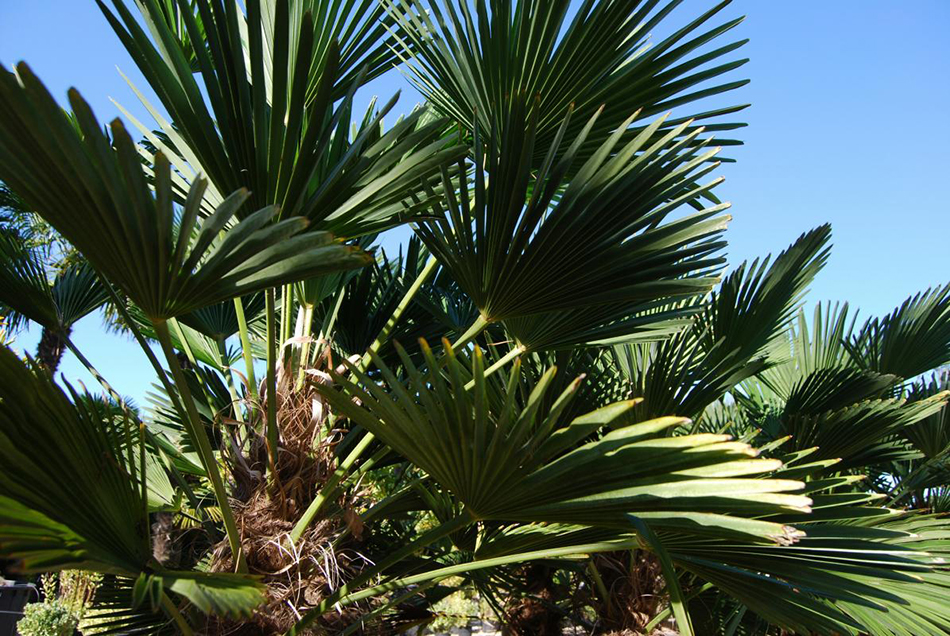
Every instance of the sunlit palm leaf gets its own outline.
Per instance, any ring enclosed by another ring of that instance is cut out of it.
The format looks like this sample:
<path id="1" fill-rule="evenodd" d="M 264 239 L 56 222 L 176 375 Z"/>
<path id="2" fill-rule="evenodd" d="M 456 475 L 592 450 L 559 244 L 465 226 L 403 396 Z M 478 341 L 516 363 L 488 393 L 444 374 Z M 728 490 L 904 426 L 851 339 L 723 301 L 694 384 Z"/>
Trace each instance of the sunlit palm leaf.
<path id="1" fill-rule="evenodd" d="M 337 409 L 380 438 L 458 497 L 472 518 L 527 522 L 540 521 L 629 526 L 626 514 L 638 514 L 652 525 L 693 531 L 757 536 L 783 541 L 791 530 L 781 525 L 763 524 L 748 517 L 775 509 L 808 509 L 808 498 L 784 493 L 801 489 L 801 482 L 748 478 L 777 468 L 778 462 L 753 459 L 755 452 L 747 445 L 730 441 L 729 436 L 703 435 L 663 439 L 661 431 L 682 423 L 681 418 L 665 418 L 633 425 L 626 419 L 635 403 L 621 402 L 564 422 L 560 415 L 575 394 L 576 381 L 547 409 L 541 410 L 542 399 L 555 370 L 551 369 L 535 388 L 523 410 L 515 402 L 519 374 L 516 366 L 508 388 L 487 386 L 479 350 L 474 358 L 474 389 L 466 391 L 467 372 L 450 349 L 446 355 L 447 377 L 437 370 L 441 367 L 431 351 L 423 347 L 429 371 L 420 371 L 405 354 L 402 359 L 410 380 L 405 389 L 378 356 L 374 359 L 387 383 L 384 389 L 354 368 L 359 383 L 338 377 L 349 395 L 359 400 L 359 407 L 344 395 L 328 388 L 319 388 Z M 591 442 L 579 443 L 611 425 L 616 429 Z"/>
<path id="2" fill-rule="evenodd" d="M 847 489 L 861 480 L 859 476 L 819 477 L 829 462 L 817 459 L 813 450 L 786 455 L 786 466 L 777 474 L 809 479 L 806 490 L 814 501 L 812 515 L 783 515 L 775 519 L 794 524 L 806 534 L 796 544 L 784 546 L 749 546 L 714 540 L 704 542 L 670 536 L 666 543 L 680 566 L 714 585 L 772 623 L 800 633 L 885 634 L 907 634 L 906 629 L 913 624 L 913 633 L 936 635 L 943 632 L 950 617 L 946 600 L 950 591 L 943 556 L 950 545 L 946 520 L 902 516 L 898 511 L 870 506 L 878 497 Z"/>
<path id="3" fill-rule="evenodd" d="M 724 75 L 746 63 L 745 59 L 721 61 L 746 42 L 740 41 L 696 53 L 741 22 L 738 18 L 710 28 L 708 24 L 729 2 L 722 2 L 651 48 L 651 33 L 680 2 L 666 2 L 657 10 L 657 2 L 611 0 L 596 2 L 588 0 L 575 7 L 569 0 L 481 0 L 473 5 L 465 0 L 428 0 L 425 12 L 411 12 L 392 0 L 383 0 L 405 35 L 398 38 L 416 86 L 439 110 L 474 131 L 476 124 L 483 130 L 499 129 L 506 136 L 509 127 L 524 124 L 504 117 L 508 96 L 522 94 L 538 99 L 531 106 L 538 124 L 538 141 L 528 162 L 539 168 L 550 145 L 556 142 L 562 152 L 580 135 L 587 121 L 604 104 L 604 115 L 592 126 L 580 156 L 587 158 L 619 127 L 628 128 L 631 138 L 645 128 L 643 122 L 666 111 L 742 86 L 746 81 L 716 82 Z M 743 106 L 691 114 L 693 120 L 715 119 L 742 110 Z M 562 115 L 572 105 L 578 114 L 563 134 L 559 132 Z M 689 118 L 666 121 L 653 133 L 657 138 Z M 744 124 L 713 123 L 706 126 L 709 131 L 729 131 Z M 639 114 L 633 120 L 623 121 L 636 110 Z M 696 128 L 692 126 L 679 132 L 687 135 Z"/>

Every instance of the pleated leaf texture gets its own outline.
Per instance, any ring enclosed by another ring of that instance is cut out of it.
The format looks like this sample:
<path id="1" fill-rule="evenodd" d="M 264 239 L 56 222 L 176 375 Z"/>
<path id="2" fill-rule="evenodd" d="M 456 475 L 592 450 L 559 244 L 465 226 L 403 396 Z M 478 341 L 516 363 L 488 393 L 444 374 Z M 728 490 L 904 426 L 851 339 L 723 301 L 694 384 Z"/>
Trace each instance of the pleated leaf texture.
<path id="1" fill-rule="evenodd" d="M 361 86 L 391 68 L 397 57 L 393 49 L 398 29 L 377 0 L 336 1 L 250 1 L 243 4 L 205 0 L 182 3 L 170 20 L 169 3 L 134 2 L 142 16 L 136 16 L 125 0 L 111 0 L 114 11 L 98 0 L 100 9 L 175 123 L 164 120 L 136 87 L 131 87 L 170 143 L 126 112 L 129 121 L 166 155 L 187 180 L 193 172 L 202 172 L 210 182 L 207 199 L 217 205 L 224 195 L 244 186 L 252 191 L 252 206 L 281 205 L 281 217 L 306 216 L 315 227 L 348 239 L 400 225 L 419 211 L 405 205 L 409 193 L 438 178 L 439 167 L 464 155 L 466 150 L 445 133 L 449 124 L 425 107 L 417 108 L 385 131 L 383 121 L 396 104 L 398 94 L 377 108 L 373 99 L 362 118 L 354 111 L 354 95 Z M 404 2 L 409 11 L 416 0 Z"/>
<path id="2" fill-rule="evenodd" d="M 338 243 L 329 232 L 305 232 L 309 221 L 300 217 L 274 222 L 279 210 L 274 206 L 259 209 L 238 222 L 233 218 L 250 193 L 242 189 L 231 194 L 208 217 L 202 215 L 200 206 L 207 183 L 199 177 L 192 183 L 178 213 L 169 162 L 161 152 L 154 157 L 154 182 L 149 184 L 140 155 L 121 121 L 115 120 L 110 124 L 111 141 L 103 132 L 86 102 L 74 88 L 68 91 L 73 117 L 66 115 L 26 64 L 20 63 L 15 73 L 0 72 L 0 106 L 6 114 L 0 121 L 0 178 L 18 192 L 33 208 L 80 251 L 100 274 L 117 286 L 153 320 L 163 320 L 248 293 L 334 271 L 364 266 L 372 258 L 360 249 Z"/>
<path id="3" fill-rule="evenodd" d="M 343 392 L 324 386 L 317 387 L 338 411 L 364 427 L 423 470 L 460 499 L 473 519 L 526 522 L 539 521 L 627 527 L 630 513 L 659 528 L 776 541 L 795 539 L 794 528 L 753 519 L 764 514 L 808 510 L 811 500 L 795 493 L 805 486 L 799 481 L 762 478 L 782 465 L 778 460 L 758 459 L 756 450 L 725 435 L 704 434 L 668 437 L 664 432 L 689 420 L 670 416 L 633 424 L 629 416 L 637 401 L 617 402 L 565 422 L 561 415 L 576 393 L 580 379 L 572 383 L 547 409 L 541 407 L 556 370 L 552 366 L 532 389 L 524 405 L 518 406 L 520 367 L 517 361 L 506 387 L 487 382 L 481 351 L 475 348 L 470 372 L 449 346 L 442 360 L 422 341 L 426 370 L 419 370 L 402 348 L 398 348 L 409 380 L 401 383 L 377 355 L 375 361 L 385 382 L 379 383 L 349 364 L 353 379 L 336 375 Z"/>
<path id="4" fill-rule="evenodd" d="M 474 185 L 459 181 L 456 187 L 444 186 L 448 211 L 432 210 L 436 219 L 420 223 L 417 231 L 429 249 L 452 274 L 489 322 L 502 321 L 528 349 L 559 348 L 601 337 L 620 335 L 609 326 L 626 320 L 631 323 L 620 332 L 652 331 L 696 312 L 688 306 L 656 312 L 657 307 L 672 300 L 701 297 L 713 287 L 724 261 L 719 253 L 725 244 L 721 235 L 731 217 L 721 213 L 729 204 L 715 204 L 684 216 L 675 216 L 680 206 L 696 203 L 722 181 L 718 178 L 700 186 L 697 181 L 716 168 L 715 149 L 705 149 L 708 140 L 698 140 L 699 130 L 684 136 L 686 125 L 678 126 L 656 142 L 650 141 L 662 118 L 627 143 L 620 143 L 631 117 L 583 163 L 577 155 L 599 115 L 594 115 L 568 149 L 561 154 L 558 141 L 550 145 L 547 159 L 538 171 L 531 170 L 531 157 L 537 141 L 537 122 L 528 112 L 525 95 L 511 98 L 509 120 L 527 122 L 519 128 L 510 125 L 502 138 L 491 131 L 486 140 L 477 129 L 474 138 Z M 559 136 L 565 134 L 572 117 L 569 111 L 564 117 Z M 570 178 L 567 172 L 573 167 L 578 171 Z"/>
<path id="5" fill-rule="evenodd" d="M 205 612 L 244 616 L 263 601 L 263 585 L 251 576 L 226 573 L 183 572 L 163 569 L 152 557 L 149 515 L 150 510 L 146 500 L 148 473 L 138 424 L 128 414 L 110 422 L 107 405 L 73 391 L 67 396 L 45 371 L 31 370 L 6 347 L 0 347 L 0 462 L 3 466 L 3 479 L 0 488 L 0 555 L 20 557 L 27 571 L 53 571 L 66 568 L 83 569 L 149 580 L 158 594 L 163 588 L 183 595 Z M 56 460 L 58 471 L 49 471 L 50 459 Z"/>

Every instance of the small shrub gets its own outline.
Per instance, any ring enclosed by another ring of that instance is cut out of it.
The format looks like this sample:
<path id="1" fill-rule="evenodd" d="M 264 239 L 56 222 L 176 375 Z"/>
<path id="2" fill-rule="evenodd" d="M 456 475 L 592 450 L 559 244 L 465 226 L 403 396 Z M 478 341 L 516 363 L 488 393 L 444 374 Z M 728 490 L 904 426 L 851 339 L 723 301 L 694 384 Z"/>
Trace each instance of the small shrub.
<path id="1" fill-rule="evenodd" d="M 433 634 L 447 633 L 453 628 L 461 628 L 468 627 L 473 621 L 477 621 L 490 616 L 490 609 L 482 603 L 476 591 L 469 585 L 444 598 L 433 606 L 432 611 L 438 616 L 428 625 L 426 633 Z M 444 584 L 453 585 L 461 585 L 463 581 L 450 579 Z"/>
<path id="2" fill-rule="evenodd" d="M 41 577 L 41 585 L 46 601 L 27 605 L 24 611 L 24 617 L 17 624 L 18 633 L 22 636 L 71 636 L 78 627 L 83 616 L 91 602 L 101 578 L 99 574 L 75 570 L 66 570 L 53 574 L 46 574 Z"/>
<path id="3" fill-rule="evenodd" d="M 17 624 L 18 633 L 22 636 L 71 636 L 79 624 L 79 616 L 74 614 L 66 604 L 58 600 L 52 600 L 39 603 L 28 604 L 24 611 L 24 616 Z"/>

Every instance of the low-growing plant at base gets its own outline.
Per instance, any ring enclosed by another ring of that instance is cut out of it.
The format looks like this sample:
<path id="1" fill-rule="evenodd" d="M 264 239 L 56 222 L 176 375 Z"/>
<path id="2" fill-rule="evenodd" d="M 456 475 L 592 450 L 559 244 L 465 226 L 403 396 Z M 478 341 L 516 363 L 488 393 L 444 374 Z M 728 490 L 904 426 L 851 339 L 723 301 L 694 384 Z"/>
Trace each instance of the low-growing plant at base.
<path id="1" fill-rule="evenodd" d="M 54 574 L 45 574 L 39 579 L 44 601 L 28 604 L 24 610 L 24 616 L 17 624 L 17 632 L 23 636 L 72 636 L 82 623 L 88 609 L 92 603 L 102 575 L 74 570 L 63 570 Z"/>

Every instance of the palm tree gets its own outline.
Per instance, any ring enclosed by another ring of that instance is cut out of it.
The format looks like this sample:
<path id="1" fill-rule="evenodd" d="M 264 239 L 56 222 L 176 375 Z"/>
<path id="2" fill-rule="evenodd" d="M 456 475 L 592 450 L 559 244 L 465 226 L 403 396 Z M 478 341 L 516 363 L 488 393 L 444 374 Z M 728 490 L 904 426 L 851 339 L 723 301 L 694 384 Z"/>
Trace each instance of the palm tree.
<path id="1" fill-rule="evenodd" d="M 79 254 L 68 245 L 39 217 L 30 211 L 19 196 L 0 183 L 0 258 L 3 262 L 0 277 L 3 283 L 0 295 L 0 311 L 13 331 L 20 329 L 27 320 L 40 324 L 42 330 L 36 353 L 37 362 L 52 374 L 56 372 L 66 347 L 72 346 L 69 337 L 74 323 L 95 310 L 105 302 L 106 294 L 92 270 L 88 268 Z"/>
<path id="2" fill-rule="evenodd" d="M 447 1 L 186 0 L 96 1 L 161 102 L 167 117 L 132 87 L 156 120 L 148 125 L 123 112 L 139 143 L 118 118 L 104 131 L 77 90 L 70 90 L 67 115 L 24 63 L 0 74 L 0 178 L 82 255 L 85 269 L 153 365 L 157 380 L 146 415 L 133 410 L 101 378 L 108 400 L 63 386 L 4 348 L 0 353 L 0 551 L 34 570 L 85 569 L 107 574 L 95 603 L 96 633 L 391 633 L 432 620 L 434 604 L 460 586 L 475 586 L 517 634 L 571 620 L 602 632 L 627 628 L 648 632 L 670 619 L 680 633 L 946 633 L 950 619 L 944 559 L 950 540 L 942 518 L 888 508 L 877 490 L 922 509 L 939 500 L 946 451 L 942 416 L 947 394 L 915 378 L 950 362 L 950 333 L 945 290 L 910 299 L 902 309 L 853 333 L 823 325 L 814 339 L 798 314 L 806 289 L 828 256 L 829 227 L 809 231 L 775 259 L 744 264 L 723 277 L 727 204 L 716 197 L 719 148 L 740 142 L 709 137 L 742 127 L 728 119 L 744 107 L 701 110 L 704 98 L 736 90 L 741 41 L 717 44 L 740 20 L 719 21 L 725 1 L 650 47 L 648 37 L 679 2 L 531 0 Z M 13 309 L 68 337 L 64 308 L 34 259 L 2 261 L 2 276 L 24 290 Z M 395 100 L 354 113 L 356 91 L 401 62 L 427 101 L 386 128 Z M 377 233 L 408 223 L 417 237 L 394 259 L 373 248 Z"/>

